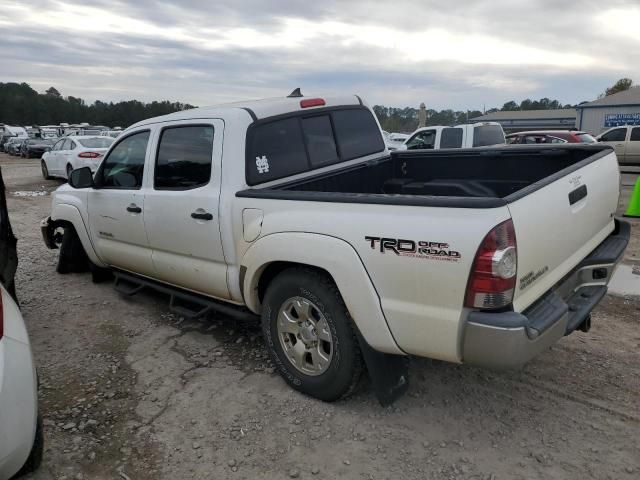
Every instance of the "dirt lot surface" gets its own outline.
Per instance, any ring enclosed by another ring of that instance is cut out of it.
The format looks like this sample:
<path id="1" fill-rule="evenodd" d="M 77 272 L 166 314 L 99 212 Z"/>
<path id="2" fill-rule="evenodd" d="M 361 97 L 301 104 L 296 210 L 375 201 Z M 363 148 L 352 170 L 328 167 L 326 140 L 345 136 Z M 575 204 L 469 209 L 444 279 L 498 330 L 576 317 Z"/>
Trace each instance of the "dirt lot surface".
<path id="1" fill-rule="evenodd" d="M 411 364 L 411 391 L 390 408 L 380 408 L 366 383 L 351 399 L 328 405 L 303 396 L 289 389 L 269 364 L 258 327 L 218 316 L 199 323 L 184 321 L 168 313 L 168 299 L 151 293 L 123 299 L 109 284 L 92 284 L 88 274 L 56 275 L 56 252 L 44 248 L 37 222 L 49 213 L 50 193 L 60 182 L 41 180 L 38 160 L 24 160 L 0 154 L 12 222 L 17 236 L 20 260 L 16 283 L 41 379 L 40 404 L 45 420 L 46 451 L 44 465 L 33 479 L 272 479 L 301 478 L 336 479 L 640 479 L 640 300 L 608 296 L 594 313 L 592 332 L 572 334 L 519 372 L 500 373 L 416 358 Z M 639 222 L 634 223 L 634 242 L 624 261 L 638 264 Z"/>

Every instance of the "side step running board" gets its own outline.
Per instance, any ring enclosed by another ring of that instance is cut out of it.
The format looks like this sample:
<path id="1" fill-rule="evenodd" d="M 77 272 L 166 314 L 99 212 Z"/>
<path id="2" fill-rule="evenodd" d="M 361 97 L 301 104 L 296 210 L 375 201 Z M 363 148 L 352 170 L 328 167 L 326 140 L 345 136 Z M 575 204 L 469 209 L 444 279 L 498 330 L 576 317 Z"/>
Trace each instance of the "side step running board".
<path id="1" fill-rule="evenodd" d="M 131 296 L 141 291 L 145 288 L 149 288 L 153 290 L 170 296 L 170 302 L 169 306 L 170 310 L 178 315 L 191 320 L 199 319 L 213 311 L 241 320 L 257 321 L 260 317 L 245 308 L 219 302 L 212 299 L 133 275 L 119 271 L 114 271 L 115 280 L 114 283 L 114 288 L 120 293 L 127 296 Z"/>

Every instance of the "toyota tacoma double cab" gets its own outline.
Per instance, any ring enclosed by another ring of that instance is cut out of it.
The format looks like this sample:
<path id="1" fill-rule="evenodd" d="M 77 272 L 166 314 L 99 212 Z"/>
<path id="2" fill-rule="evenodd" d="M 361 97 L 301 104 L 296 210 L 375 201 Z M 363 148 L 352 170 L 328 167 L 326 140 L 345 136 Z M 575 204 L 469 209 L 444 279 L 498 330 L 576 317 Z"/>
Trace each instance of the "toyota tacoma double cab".
<path id="1" fill-rule="evenodd" d="M 416 150 L 388 153 L 375 114 L 358 96 L 305 97 L 295 93 L 287 97 L 188 110 L 139 122 L 122 133 L 110 148 L 93 176 L 88 167 L 73 171 L 69 183 L 53 193 L 51 216 L 41 222 L 44 239 L 49 248 L 60 248 L 58 271 L 64 273 L 89 267 L 97 281 L 108 271 L 115 274 L 115 288 L 128 295 L 149 287 L 169 294 L 173 311 L 197 318 L 213 310 L 239 317 L 261 318 L 265 342 L 279 373 L 294 389 L 329 402 L 350 394 L 365 369 L 381 403 L 390 403 L 408 387 L 408 357 L 417 356 L 495 368 L 518 367 L 575 330 L 589 330 L 590 313 L 606 293 L 610 278 L 628 243 L 630 225 L 614 217 L 619 195 L 619 168 L 612 148 L 601 145 L 561 145 L 439 150 Z"/>

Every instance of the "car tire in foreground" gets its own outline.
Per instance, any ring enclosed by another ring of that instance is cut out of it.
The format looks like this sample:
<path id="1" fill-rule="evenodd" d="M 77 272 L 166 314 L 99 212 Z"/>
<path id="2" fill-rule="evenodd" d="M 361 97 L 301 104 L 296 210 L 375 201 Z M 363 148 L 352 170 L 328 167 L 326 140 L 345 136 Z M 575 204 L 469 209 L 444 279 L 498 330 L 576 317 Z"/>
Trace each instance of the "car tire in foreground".
<path id="1" fill-rule="evenodd" d="M 13 478 L 17 479 L 18 478 L 29 473 L 35 472 L 40 466 L 42 462 L 44 449 L 44 443 L 43 424 L 41 416 L 38 414 L 37 420 L 35 437 L 33 446 L 25 463 L 17 474 Z"/>
<path id="2" fill-rule="evenodd" d="M 334 401 L 347 396 L 355 390 L 363 370 L 363 362 L 351 318 L 336 286 L 328 275 L 310 268 L 291 268 L 280 273 L 270 284 L 265 295 L 262 316 L 262 327 L 267 347 L 279 373 L 290 386 L 299 391 L 325 401 Z"/>

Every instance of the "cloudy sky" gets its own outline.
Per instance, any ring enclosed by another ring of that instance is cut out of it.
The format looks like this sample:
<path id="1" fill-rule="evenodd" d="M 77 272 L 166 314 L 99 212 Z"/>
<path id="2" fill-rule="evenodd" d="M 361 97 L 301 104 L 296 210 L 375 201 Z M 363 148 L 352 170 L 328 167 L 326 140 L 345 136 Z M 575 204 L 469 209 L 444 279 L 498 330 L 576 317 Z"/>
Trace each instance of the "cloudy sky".
<path id="1" fill-rule="evenodd" d="M 549 97 L 568 104 L 592 99 L 622 76 L 640 81 L 640 0 L 495 0 L 487 1 L 367 0 L 272 1 L 242 0 L 219 2 L 208 0 L 182 0 L 174 5 L 158 0 L 27 1 L 0 0 L 0 81 L 26 82 L 40 92 L 53 85 L 64 95 L 80 96 L 86 100 L 163 99 L 206 105 L 242 99 L 284 95 L 300 85 L 304 94 L 340 92 L 360 93 L 372 104 L 395 106 L 417 105 L 423 100 L 430 108 L 483 109 L 514 99 Z"/>

